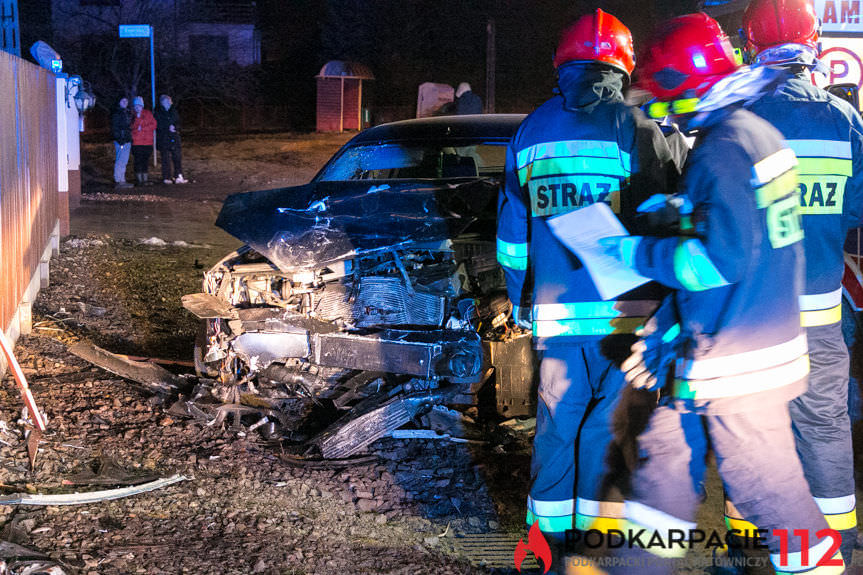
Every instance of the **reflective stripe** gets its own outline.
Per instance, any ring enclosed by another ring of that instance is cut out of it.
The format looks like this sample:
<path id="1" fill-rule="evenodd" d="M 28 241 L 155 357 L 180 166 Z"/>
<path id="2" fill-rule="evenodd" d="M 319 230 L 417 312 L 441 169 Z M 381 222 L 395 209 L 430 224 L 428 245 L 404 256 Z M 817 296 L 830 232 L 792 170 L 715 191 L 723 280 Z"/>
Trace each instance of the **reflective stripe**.
<path id="1" fill-rule="evenodd" d="M 498 238 L 497 241 L 497 261 L 502 265 L 511 269 L 518 270 L 526 270 L 528 262 L 528 243 L 511 243 Z"/>
<path id="2" fill-rule="evenodd" d="M 768 183 L 792 168 L 798 163 L 794 151 L 789 148 L 784 148 L 757 162 L 753 167 L 753 186 L 759 186 Z"/>
<path id="3" fill-rule="evenodd" d="M 799 303 L 801 311 L 805 311 L 824 310 L 841 304 L 842 296 L 842 289 L 841 287 L 836 290 L 825 293 L 799 296 Z"/>
<path id="4" fill-rule="evenodd" d="M 818 569 L 812 570 L 815 565 L 826 553 L 833 546 L 833 539 L 830 537 L 825 537 L 817 544 L 808 548 L 808 562 L 812 565 L 803 565 L 802 561 L 803 555 L 802 551 L 794 552 L 788 552 L 785 557 L 779 553 L 771 553 L 770 556 L 771 561 L 778 572 L 789 573 L 798 573 L 802 572 L 815 573 L 821 574 L 823 572 Z M 832 573 L 835 571 L 824 571 L 824 573 Z M 838 573 L 843 573 L 841 569 Z M 785 563 L 781 565 L 781 561 Z"/>
<path id="5" fill-rule="evenodd" d="M 497 238 L 497 249 L 498 253 L 501 253 L 515 257 L 528 257 L 528 243 L 513 243 Z"/>
<path id="6" fill-rule="evenodd" d="M 588 140 L 569 140 L 565 141 L 546 142 L 533 145 L 518 152 L 517 157 L 517 168 L 521 169 L 536 160 L 548 158 L 580 156 L 587 156 L 605 158 L 621 158 L 629 169 L 630 161 L 630 155 L 620 150 L 616 142 L 612 141 Z"/>
<path id="7" fill-rule="evenodd" d="M 699 291 L 728 285 L 728 283 L 713 263 L 701 241 L 697 239 L 680 240 L 674 252 L 674 269 L 676 277 L 683 287 L 689 291 Z"/>
<path id="8" fill-rule="evenodd" d="M 623 300 L 619 301 L 579 302 L 540 304 L 533 305 L 533 318 L 537 321 L 569 319 L 611 318 L 620 317 L 643 316 L 651 314 L 658 306 L 660 302 L 653 300 Z"/>
<path id="9" fill-rule="evenodd" d="M 712 399 L 744 395 L 778 388 L 798 381 L 809 373 L 809 355 L 805 355 L 785 365 L 741 375 L 724 377 L 707 380 L 686 380 L 676 379 L 674 383 L 674 396 L 681 399 Z"/>
<path id="10" fill-rule="evenodd" d="M 528 495 L 527 502 L 528 510 L 540 516 L 555 516 L 572 515 L 574 510 L 574 499 L 560 500 L 537 500 Z"/>
<path id="11" fill-rule="evenodd" d="M 827 310 L 809 311 L 801 312 L 801 327 L 811 327 L 836 324 L 842 320 L 841 304 Z"/>
<path id="12" fill-rule="evenodd" d="M 676 376 L 688 379 L 709 379 L 753 372 L 785 364 L 796 359 L 805 354 L 808 350 L 806 335 L 802 333 L 793 339 L 777 345 L 745 352 L 707 359 L 695 360 L 678 359 L 676 369 Z"/>
<path id="13" fill-rule="evenodd" d="M 533 320 L 533 336 L 538 337 L 577 336 L 591 336 L 634 333 L 637 329 L 643 326 L 648 317 L 620 317 L 616 318 L 582 319 L 539 321 Z"/>
<path id="14" fill-rule="evenodd" d="M 635 501 L 625 501 L 625 515 L 627 519 L 644 527 L 656 531 L 662 532 L 673 529 L 677 530 L 681 530 L 687 533 L 696 528 L 696 523 L 683 520 L 659 510 Z"/>
<path id="15" fill-rule="evenodd" d="M 840 531 L 844 530 L 855 529 L 857 524 L 856 510 L 845 513 L 837 514 L 826 514 L 824 515 L 829 528 Z"/>
<path id="16" fill-rule="evenodd" d="M 842 566 L 819 566 L 812 568 L 805 568 L 799 571 L 788 571 L 786 567 L 782 567 L 782 571 L 777 567 L 775 571 L 776 575 L 790 575 L 794 574 L 817 575 L 842 575 L 845 571 L 845 566 L 842 560 L 841 552 L 837 551 L 830 560 L 838 560 L 842 561 Z M 776 567 L 775 562 L 773 567 Z"/>
<path id="17" fill-rule="evenodd" d="M 518 271 L 525 271 L 528 267 L 528 257 L 518 258 L 497 252 L 497 260 L 500 265 Z"/>
<path id="18" fill-rule="evenodd" d="M 629 176 L 629 170 L 618 158 L 602 158 L 578 156 L 570 157 L 552 158 L 537 160 L 518 171 L 520 183 L 525 184 L 529 180 L 546 176 L 561 175 L 594 174 L 624 178 Z"/>
<path id="19" fill-rule="evenodd" d="M 650 541 L 654 533 L 658 533 L 663 542 L 669 542 L 669 530 L 676 530 L 683 533 L 688 537 L 689 533 L 696 528 L 696 523 L 682 520 L 664 512 L 640 503 L 632 501 L 625 501 L 625 513 L 628 520 L 627 528 L 633 531 L 644 529 L 649 532 L 651 536 L 645 536 L 643 541 Z M 685 556 L 687 549 L 686 545 L 675 544 L 667 547 L 649 546 L 642 548 L 653 555 L 665 558 L 677 558 Z"/>
<path id="20" fill-rule="evenodd" d="M 526 522 L 528 526 L 538 523 L 540 530 L 546 533 L 562 533 L 572 529 L 572 515 L 556 517 L 545 517 L 537 515 L 529 510 L 526 517 Z"/>
<path id="21" fill-rule="evenodd" d="M 854 510 L 856 506 L 856 496 L 852 493 L 851 495 L 828 498 L 824 498 L 814 497 L 815 501 L 822 513 L 827 514 L 837 514 L 849 512 Z"/>
<path id="22" fill-rule="evenodd" d="M 786 144 L 794 151 L 798 158 L 815 156 L 836 158 L 851 159 L 852 155 L 851 143 L 846 141 L 806 139 L 804 140 L 786 140 Z"/>
<path id="23" fill-rule="evenodd" d="M 797 192 L 798 182 L 798 171 L 791 169 L 755 190 L 756 198 L 756 204 L 758 208 L 765 208 L 788 195 Z"/>
<path id="24" fill-rule="evenodd" d="M 603 532 L 607 532 L 611 529 L 615 529 L 620 530 L 624 525 L 624 503 L 612 501 L 594 501 L 581 498 L 576 498 L 575 528 L 579 530 L 586 531 L 593 529 Z"/>
<path id="25" fill-rule="evenodd" d="M 852 160 L 848 159 L 825 158 L 820 157 L 816 158 L 798 158 L 798 173 L 808 175 L 827 175 L 852 176 L 853 172 Z"/>

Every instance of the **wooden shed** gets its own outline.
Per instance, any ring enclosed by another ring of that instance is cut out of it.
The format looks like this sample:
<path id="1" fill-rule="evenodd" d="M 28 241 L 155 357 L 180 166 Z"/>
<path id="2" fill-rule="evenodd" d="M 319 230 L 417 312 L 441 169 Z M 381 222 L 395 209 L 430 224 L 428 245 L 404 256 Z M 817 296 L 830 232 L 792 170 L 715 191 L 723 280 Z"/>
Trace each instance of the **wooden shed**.
<path id="1" fill-rule="evenodd" d="M 363 82 L 375 79 L 369 68 L 362 64 L 346 61 L 334 60 L 326 63 L 316 77 L 317 81 L 317 132 L 341 132 L 347 130 L 359 130 L 364 127 L 363 114 L 364 107 Z"/>

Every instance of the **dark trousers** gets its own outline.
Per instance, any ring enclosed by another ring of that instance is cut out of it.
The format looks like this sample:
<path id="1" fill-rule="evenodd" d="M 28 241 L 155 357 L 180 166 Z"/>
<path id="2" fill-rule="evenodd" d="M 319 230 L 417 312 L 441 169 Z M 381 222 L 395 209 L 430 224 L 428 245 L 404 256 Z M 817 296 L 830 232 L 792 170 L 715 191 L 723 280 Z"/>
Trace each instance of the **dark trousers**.
<path id="1" fill-rule="evenodd" d="M 831 549 L 833 542 L 830 537 L 819 538 L 816 534 L 829 526 L 810 492 L 797 453 L 787 404 L 777 403 L 753 411 L 724 415 L 702 415 L 678 411 L 665 404 L 653 412 L 647 429 L 638 437 L 640 461 L 633 480 L 633 492 L 626 504 L 626 514 L 631 530 L 645 529 L 649 540 L 651 532 L 658 531 L 666 542 L 670 540 L 667 529 L 675 529 L 686 534 L 696 527 L 695 514 L 703 495 L 703 482 L 708 444 L 714 449 L 718 470 L 728 497 L 746 520 L 767 531 L 764 539 L 777 572 L 807 572 Z M 611 570 L 612 573 L 671 574 L 674 569 L 674 559 L 685 555 L 684 544 L 663 549 L 659 546 L 643 548 L 637 545 L 614 551 L 618 555 L 635 560 L 640 569 Z M 801 539 L 794 530 L 808 530 L 808 563 L 803 564 Z M 783 530 L 790 536 L 787 550 L 781 549 L 777 530 Z M 825 573 L 842 572 L 838 569 L 825 568 Z"/>
<path id="2" fill-rule="evenodd" d="M 142 173 L 148 173 L 148 166 L 152 150 L 152 145 L 133 145 L 132 150 L 134 170 L 135 174 Z"/>
<path id="3" fill-rule="evenodd" d="M 174 179 L 182 173 L 181 149 L 179 143 L 173 143 L 173 144 L 164 146 L 160 148 L 162 167 L 162 179 Z M 171 162 L 173 162 L 173 173 L 171 169 Z"/>
<path id="4" fill-rule="evenodd" d="M 606 492 L 602 483 L 607 470 L 606 458 L 612 438 L 612 417 L 624 383 L 623 375 L 612 361 L 605 356 L 601 343 L 597 342 L 552 347 L 541 352 L 539 398 L 537 409 L 537 425 L 531 469 L 532 484 L 529 492 L 527 524 L 539 523 L 540 529 L 553 537 L 562 538 L 565 531 L 573 528 L 581 530 L 619 528 L 623 510 L 620 495 Z"/>

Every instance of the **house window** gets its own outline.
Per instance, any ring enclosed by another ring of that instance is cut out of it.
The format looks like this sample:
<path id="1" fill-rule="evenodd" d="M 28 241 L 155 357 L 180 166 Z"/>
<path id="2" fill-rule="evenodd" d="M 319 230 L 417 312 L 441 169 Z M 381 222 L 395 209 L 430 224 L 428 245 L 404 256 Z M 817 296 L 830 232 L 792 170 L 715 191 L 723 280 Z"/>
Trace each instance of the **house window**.
<path id="1" fill-rule="evenodd" d="M 229 41 L 227 35 L 189 35 L 189 44 L 193 64 L 200 66 L 216 65 L 227 64 L 229 60 Z"/>

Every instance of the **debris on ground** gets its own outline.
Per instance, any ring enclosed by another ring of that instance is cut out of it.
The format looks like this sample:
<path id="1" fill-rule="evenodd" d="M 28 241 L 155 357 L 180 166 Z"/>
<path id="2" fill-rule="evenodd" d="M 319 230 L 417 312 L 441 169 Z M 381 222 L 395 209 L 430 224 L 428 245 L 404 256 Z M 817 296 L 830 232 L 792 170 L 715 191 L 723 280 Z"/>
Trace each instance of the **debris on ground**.
<path id="1" fill-rule="evenodd" d="M 183 380 L 155 363 L 130 360 L 89 343 L 79 342 L 69 348 L 69 352 L 93 364 L 119 376 L 137 382 L 153 393 L 168 393 L 173 392 L 183 386 Z"/>
<path id="2" fill-rule="evenodd" d="M 5 496 L 0 496 L 0 505 L 62 506 L 69 505 L 82 505 L 124 498 L 160 489 L 190 479 L 182 475 L 173 475 L 173 476 L 138 485 L 114 489 L 79 493 L 41 494 L 33 494 L 21 493 Z"/>

